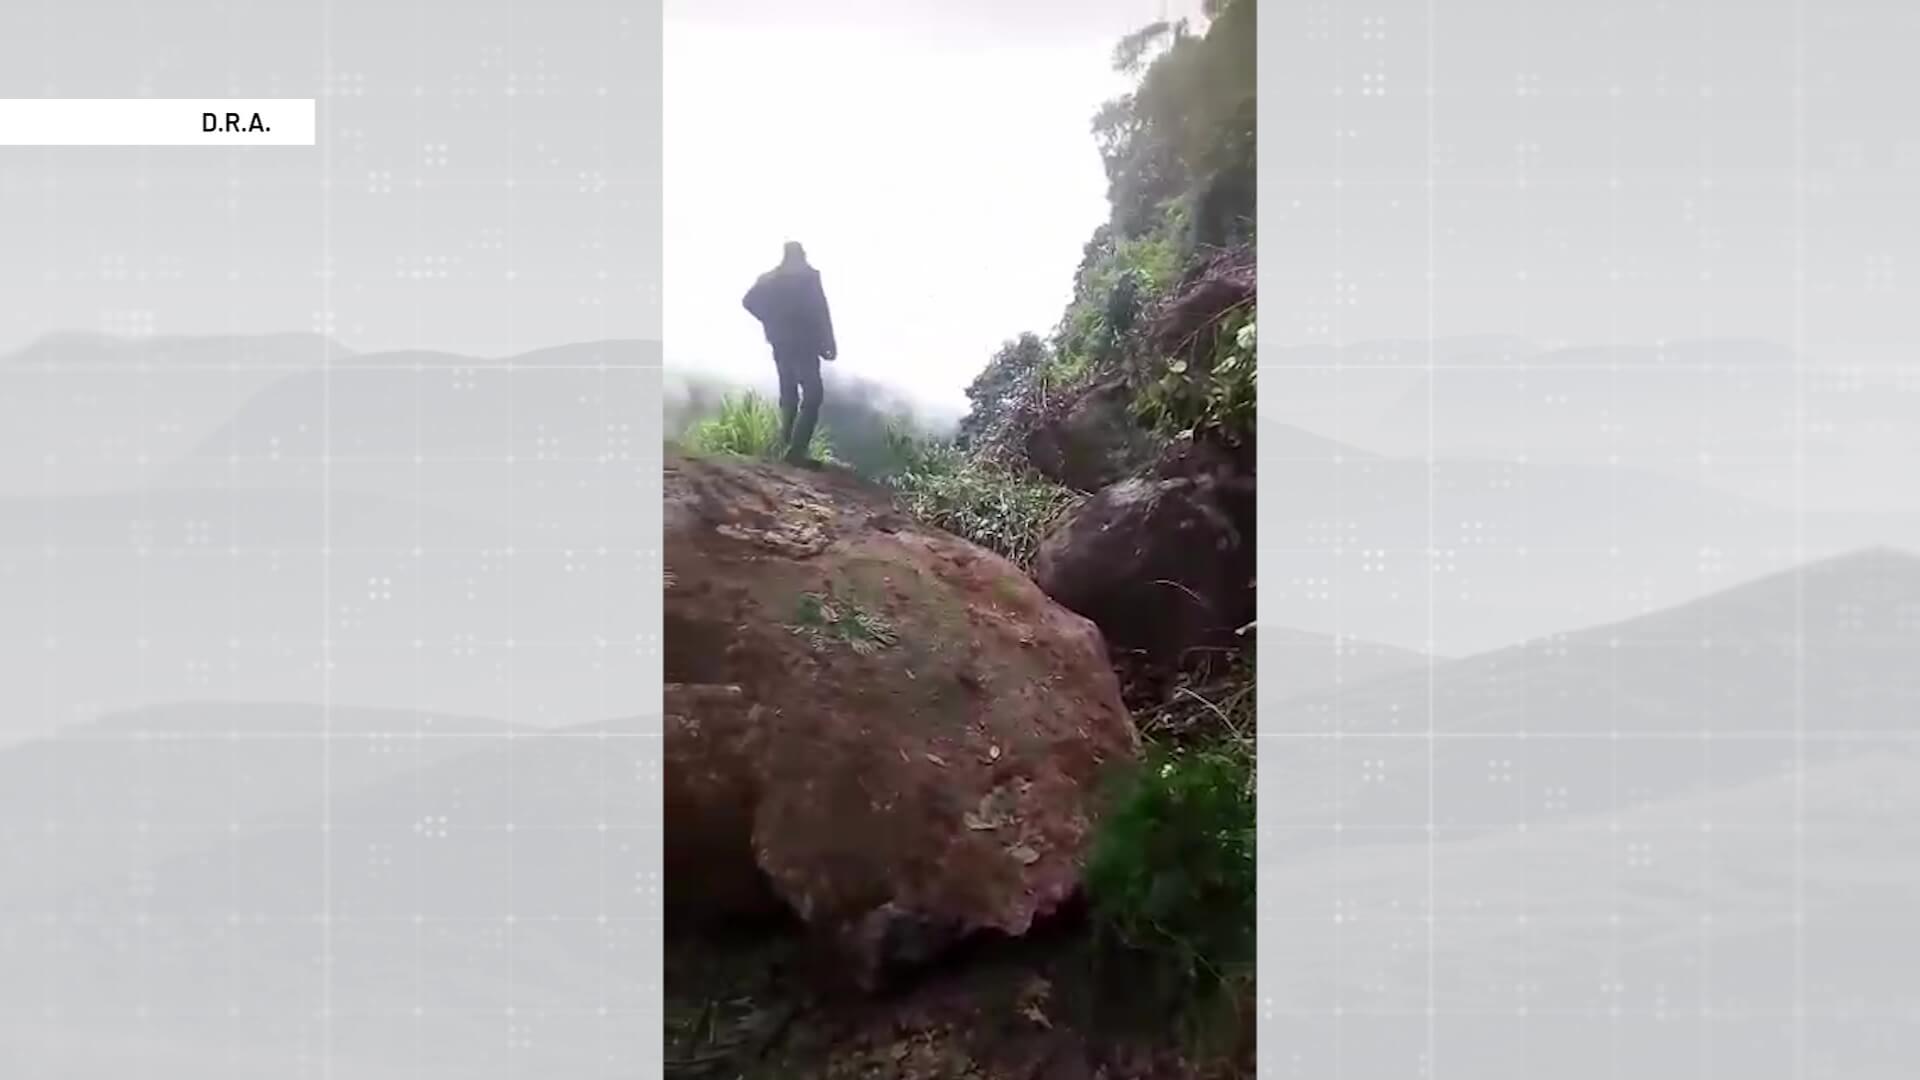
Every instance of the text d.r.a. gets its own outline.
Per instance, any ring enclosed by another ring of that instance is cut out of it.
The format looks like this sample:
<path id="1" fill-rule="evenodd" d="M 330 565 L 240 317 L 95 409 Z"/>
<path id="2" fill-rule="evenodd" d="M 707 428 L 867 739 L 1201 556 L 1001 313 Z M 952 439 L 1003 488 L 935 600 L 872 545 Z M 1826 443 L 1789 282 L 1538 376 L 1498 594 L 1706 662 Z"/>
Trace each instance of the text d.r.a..
<path id="1" fill-rule="evenodd" d="M 250 120 L 243 120 L 241 114 L 232 112 L 225 113 L 223 118 L 219 113 L 203 112 L 203 133 L 229 132 L 266 133 L 271 131 L 258 112 L 252 113 Z"/>

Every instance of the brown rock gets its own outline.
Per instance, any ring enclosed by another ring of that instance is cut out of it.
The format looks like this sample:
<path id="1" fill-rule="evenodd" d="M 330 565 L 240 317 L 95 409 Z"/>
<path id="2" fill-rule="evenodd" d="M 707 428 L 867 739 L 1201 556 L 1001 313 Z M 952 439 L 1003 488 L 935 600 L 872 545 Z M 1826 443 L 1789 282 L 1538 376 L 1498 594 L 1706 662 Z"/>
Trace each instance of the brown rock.
<path id="1" fill-rule="evenodd" d="M 676 826 L 665 831 L 663 864 L 670 913 L 677 918 L 726 919 L 777 914 L 780 901 L 755 863 L 750 843 L 754 791 L 747 757 L 761 711 L 749 703 L 740 687 L 669 684 L 664 689 L 665 749 L 662 778 L 664 814 Z"/>
<path id="2" fill-rule="evenodd" d="M 988 929 L 1017 935 L 1075 892 L 1098 778 L 1107 765 L 1133 757 L 1139 745 L 1096 628 L 1053 602 L 1007 560 L 892 513 L 884 492 L 837 471 L 807 472 L 753 462 L 685 458 L 670 451 L 665 470 L 665 560 L 674 582 L 665 592 L 665 676 L 671 685 L 666 728 L 669 911 L 750 911 L 770 894 L 819 929 L 840 936 L 870 978 L 889 965 L 922 960 L 957 935 Z"/>
<path id="3" fill-rule="evenodd" d="M 1151 662 L 1176 667 L 1193 648 L 1231 646 L 1236 631 L 1254 618 L 1254 551 L 1249 494 L 1203 477 L 1137 478 L 1109 486 L 1069 511 L 1041 543 L 1035 564 L 1035 578 L 1050 597 L 1094 621 L 1114 647 L 1140 653 Z"/>
<path id="4" fill-rule="evenodd" d="M 1074 490 L 1092 492 L 1119 480 L 1151 462 L 1161 442 L 1138 423 L 1133 413 L 1133 392 L 1123 379 L 1111 378 L 1079 389 L 1071 398 L 1038 419 L 1025 440 L 1026 459 L 1042 474 Z"/>

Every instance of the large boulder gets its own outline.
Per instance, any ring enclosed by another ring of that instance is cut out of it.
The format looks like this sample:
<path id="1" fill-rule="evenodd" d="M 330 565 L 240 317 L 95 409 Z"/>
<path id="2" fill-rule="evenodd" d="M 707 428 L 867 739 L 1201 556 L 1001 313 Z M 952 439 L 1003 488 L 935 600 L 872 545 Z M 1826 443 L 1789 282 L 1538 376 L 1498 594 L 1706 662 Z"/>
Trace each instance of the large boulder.
<path id="1" fill-rule="evenodd" d="M 1238 631 L 1254 619 L 1254 547 L 1251 480 L 1203 472 L 1197 475 L 1152 474 L 1111 484 L 1066 513 L 1039 545 L 1034 577 L 1048 595 L 1096 623 L 1110 643 L 1161 667 L 1179 667 L 1195 649 L 1233 646 Z"/>
<path id="2" fill-rule="evenodd" d="M 1140 425 L 1133 412 L 1133 393 L 1123 378 L 1110 378 L 1086 386 L 1035 422 L 1025 439 L 1026 458 L 1040 473 L 1066 486 L 1086 493 L 1116 482 L 1150 463 L 1160 448 L 1160 440 Z"/>
<path id="3" fill-rule="evenodd" d="M 916 524 L 895 512 L 885 493 L 853 477 L 736 460 L 693 459 L 670 452 L 665 466 L 666 896 L 670 918 L 747 914 L 782 905 L 850 948 L 856 974 L 871 986 L 896 964 L 926 959 L 957 938 L 980 929 L 1019 934 L 1074 894 L 1103 769 L 1134 757 L 1139 745 L 1096 628 L 1053 602 L 1008 561 L 954 537 Z"/>

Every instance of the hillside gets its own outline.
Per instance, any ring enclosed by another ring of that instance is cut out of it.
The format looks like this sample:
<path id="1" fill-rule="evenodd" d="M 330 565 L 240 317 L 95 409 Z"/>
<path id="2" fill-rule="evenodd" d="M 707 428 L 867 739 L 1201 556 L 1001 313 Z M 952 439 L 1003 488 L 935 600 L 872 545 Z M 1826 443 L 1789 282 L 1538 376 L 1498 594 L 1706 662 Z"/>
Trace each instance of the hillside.
<path id="1" fill-rule="evenodd" d="M 512 729 L 495 720 L 389 709 L 266 702 L 188 701 L 106 715 L 58 734 L 0 748 L 0 825 L 19 839 L 7 847 L 0 875 L 0 912 L 23 919 L 66 896 L 96 909 L 124 878 L 190 855 L 202 859 L 228 842 L 226 829 L 311 831 L 320 819 L 323 800 L 355 797 L 362 788 L 399 779 L 444 760 L 490 746 Z M 233 889 L 251 892 L 269 884 L 235 877 Z M 332 742 L 323 767 L 321 738 Z M 44 823 L 55 823 L 59 833 L 43 832 Z"/>
<path id="2" fill-rule="evenodd" d="M 1915 1047 L 1911 1030 L 1891 1018 L 1920 999 L 1907 916 L 1920 894 L 1912 860 L 1920 770 L 1911 735 L 1919 678 L 1920 556 L 1870 549 L 1759 579 L 1654 613 L 1286 702 L 1268 717 L 1269 789 L 1262 794 L 1262 848 L 1274 861 L 1261 886 L 1263 945 L 1289 961 L 1268 967 L 1261 982 L 1303 1073 L 1401 1071 L 1435 1008 L 1484 1034 L 1450 1056 L 1488 1076 L 1537 1076 L 1551 1032 L 1554 1076 L 1605 1078 L 1627 1067 L 1662 1076 L 1710 1046 L 1715 1069 L 1759 1076 L 1780 1070 L 1783 1019 L 1816 989 L 1831 1006 L 1806 1012 L 1806 1033 L 1835 1075 L 1896 1075 Z M 1344 1040 L 1325 1038 L 1329 1013 L 1347 1017 Z M 1376 1041 L 1351 1037 L 1357 1029 L 1389 1035 Z"/>
<path id="3" fill-rule="evenodd" d="M 354 355 L 349 350 L 320 336 L 297 334 L 254 337 L 159 337 L 131 340 L 88 334 L 61 334 L 0 357 L 0 494 L 35 495 L 95 493 L 137 486 L 189 450 L 252 395 L 284 379 Z"/>
<path id="4" fill-rule="evenodd" d="M 1875 741 L 1905 731 L 1920 696 L 1920 674 L 1909 661 L 1920 652 L 1920 556 L 1871 549 L 1777 574 L 1639 618 L 1537 639 L 1526 644 L 1294 698 L 1269 717 L 1264 729 L 1286 752 L 1288 781 L 1264 804 L 1276 820 L 1305 831 L 1286 834 L 1288 849 L 1395 842 L 1400 830 L 1433 820 L 1454 839 L 1516 827 L 1599 820 L 1622 809 L 1698 797 L 1776 776 L 1792 759 L 1797 737 L 1823 762 L 1877 749 Z M 1347 826 L 1343 838 L 1319 830 L 1337 821 Z"/>
<path id="5" fill-rule="evenodd" d="M 1428 836 L 1418 827 L 1345 834 L 1354 844 L 1330 843 L 1284 858 L 1262 887 L 1263 945 L 1289 961 L 1271 966 L 1261 985 L 1302 1074 L 1388 1075 L 1409 1068 L 1434 1006 L 1473 1024 L 1478 1039 L 1454 1044 L 1450 1061 L 1488 1077 L 1530 1078 L 1550 1057 L 1554 1076 L 1599 1080 L 1631 1067 L 1643 1075 L 1683 1075 L 1709 1049 L 1716 1074 L 1781 1074 L 1801 979 L 1813 979 L 1830 1006 L 1807 1009 L 1804 1031 L 1833 1075 L 1897 1077 L 1914 1057 L 1915 1035 L 1900 1016 L 1920 998 L 1908 915 L 1920 897 L 1912 866 L 1920 814 L 1920 763 L 1909 745 L 1888 743 L 1845 754 L 1810 744 L 1804 773 L 1787 759 L 1676 798 L 1621 804 L 1590 823 L 1527 820 L 1496 831 Z M 1686 755 L 1738 762 L 1741 746 L 1716 743 L 1710 753 L 1687 744 Z M 1641 757 L 1620 763 L 1621 777 L 1643 774 L 1650 763 Z M 1330 1037 L 1328 1016 L 1338 1010 L 1346 1038 Z"/>
<path id="6" fill-rule="evenodd" d="M 1289 554 L 1286 571 L 1266 581 L 1292 626 L 1454 654 L 1480 651 L 1580 624 L 1610 621 L 1681 601 L 1715 585 L 1776 570 L 1790 563 L 1793 515 L 1661 473 L 1620 465 L 1581 465 L 1437 455 L 1387 456 L 1274 424 L 1261 433 L 1279 435 L 1290 452 L 1265 454 L 1271 464 L 1264 486 L 1288 492 L 1287 513 L 1272 515 L 1270 539 Z M 1430 545 L 1444 553 L 1433 576 L 1421 551 Z M 1830 542 L 1815 529 L 1811 543 Z"/>
<path id="7" fill-rule="evenodd" d="M 1868 362 L 1838 363 L 1761 340 L 1711 339 L 1571 348 L 1500 339 L 1452 339 L 1435 342 L 1381 342 L 1284 348 L 1273 354 L 1273 417 L 1391 457 L 1437 456 L 1562 465 L 1619 466 L 1779 509 L 1845 510 L 1866 507 L 1920 510 L 1901 478 L 1899 463 L 1920 445 L 1920 425 L 1914 424 L 1913 389 L 1894 367 Z M 1794 461 L 1806 470 L 1802 488 L 1794 488 Z"/>
<path id="8" fill-rule="evenodd" d="M 616 643 L 639 638 L 642 615 L 609 594 L 651 587 L 658 577 L 618 545 L 638 543 L 640 512 L 601 512 L 605 491 L 543 488 L 536 468 L 521 469 L 517 516 L 507 514 L 504 466 L 469 465 L 465 499 L 414 497 L 408 490 L 446 473 L 383 466 L 392 496 L 362 494 L 341 475 L 253 488 L 168 488 L 89 496 L 0 499 L 0 573 L 14 602 L 0 608 L 0 635 L 38 645 L 26 695 L 0 726 L 0 741 L 45 732 L 102 712 L 181 700 L 320 700 L 324 692 L 339 704 L 492 715 L 528 724 L 570 723 L 624 701 L 637 708 L 639 687 Z M 323 685 L 314 652 L 331 630 L 339 661 Z M 589 537 L 608 545 L 605 552 L 588 549 Z M 438 509 L 451 502 L 472 513 Z"/>
<path id="9" fill-rule="evenodd" d="M 1271 701 L 1284 702 L 1341 688 L 1368 684 L 1385 677 L 1424 670 L 1442 660 L 1413 651 L 1350 637 L 1330 635 L 1270 626 L 1262 631 L 1265 683 Z"/>
<path id="10" fill-rule="evenodd" d="M 559 732 L 518 731 L 484 720 L 341 709 L 331 717 L 332 748 L 324 774 L 314 710 L 301 706 L 173 707 L 65 740 L 0 751 L 0 776 L 22 781 L 0 804 L 0 825 L 17 837 L 0 855 L 0 996 L 53 1010 L 31 1027 L 0 1024 L 0 1061 L 31 1064 L 49 1046 L 68 1069 L 80 1061 L 138 1071 L 164 1062 L 195 1076 L 230 1067 L 255 1075 L 293 1075 L 310 1066 L 326 999 L 354 1003 L 335 1024 L 332 1059 L 344 1075 L 387 1075 L 396 1062 L 414 1062 L 416 1024 L 433 1025 L 438 1069 L 467 1078 L 582 1074 L 608 1063 L 607 1046 L 658 1013 L 643 1006 L 658 929 L 645 886 L 656 807 L 641 804 L 634 784 L 658 743 L 634 723 L 581 724 Z M 499 1053 L 500 1017 L 511 1012 L 528 1040 L 511 1055 Z M 166 1003 L 203 1002 L 212 1011 L 184 1017 Z M 230 723 L 246 732 L 234 741 L 217 734 Z M 461 1004 L 418 1013 L 420 1001 Z M 612 1059 L 645 1068 L 629 1050 Z"/>

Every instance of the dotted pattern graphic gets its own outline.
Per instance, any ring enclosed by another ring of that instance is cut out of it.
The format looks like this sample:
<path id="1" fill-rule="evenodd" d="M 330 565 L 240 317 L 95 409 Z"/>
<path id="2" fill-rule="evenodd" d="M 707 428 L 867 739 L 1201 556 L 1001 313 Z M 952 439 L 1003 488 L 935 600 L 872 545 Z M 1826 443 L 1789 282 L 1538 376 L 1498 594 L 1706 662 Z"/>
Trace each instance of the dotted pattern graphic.
<path id="1" fill-rule="evenodd" d="M 660 17 L 656 8 L 598 3 L 163 5 L 23 1 L 0 12 L 0 96 L 313 96 L 320 144 L 310 149 L 0 150 L 0 614 L 0 1075 L 11 1077 L 637 1077 L 659 1070 Z"/>
<path id="2" fill-rule="evenodd" d="M 1909 474 L 1920 430 L 1909 268 L 1920 242 L 1914 131 L 1891 102 L 1912 98 L 1911 70 L 1897 59 L 1920 23 L 1892 4 L 1653 2 L 1593 5 L 1322 0 L 1263 6 L 1261 523 L 1260 1074 L 1264 1077 L 1785 1077 L 1910 1075 L 1920 1061 L 1912 904 L 1920 898 L 1914 717 L 1920 716 L 1920 516 Z"/>

